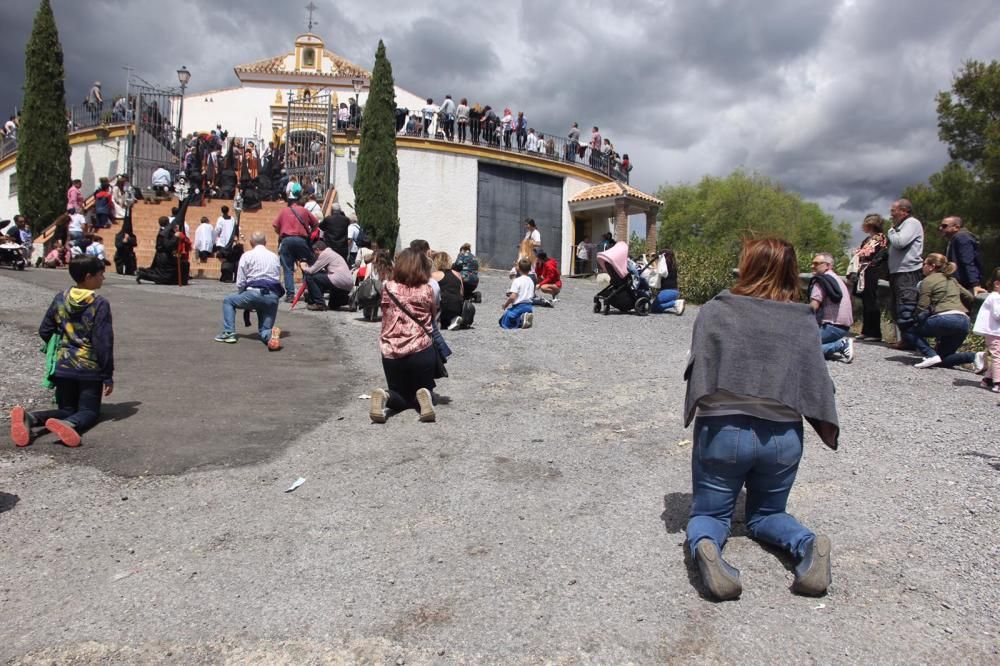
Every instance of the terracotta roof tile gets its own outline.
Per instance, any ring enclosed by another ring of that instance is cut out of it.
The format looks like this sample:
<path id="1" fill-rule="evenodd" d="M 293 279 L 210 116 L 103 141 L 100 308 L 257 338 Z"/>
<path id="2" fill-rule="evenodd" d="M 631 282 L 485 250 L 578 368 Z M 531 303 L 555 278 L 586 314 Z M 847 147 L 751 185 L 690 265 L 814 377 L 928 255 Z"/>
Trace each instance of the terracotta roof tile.
<path id="1" fill-rule="evenodd" d="M 285 54 L 260 60 L 250 63 L 238 65 L 234 68 L 236 72 L 259 73 L 294 73 L 298 75 L 344 77 L 357 77 L 361 76 L 370 78 L 371 74 L 363 68 L 328 50 L 323 50 L 324 57 L 333 62 L 333 70 L 329 72 L 296 72 L 285 69 L 284 62 L 289 56 L 294 56 L 294 52 L 289 52 Z"/>
<path id="2" fill-rule="evenodd" d="M 591 187 L 581 192 L 569 200 L 569 203 L 574 203 L 626 196 L 642 201 L 660 206 L 664 206 L 662 201 L 629 185 L 615 181 L 612 181 Z"/>

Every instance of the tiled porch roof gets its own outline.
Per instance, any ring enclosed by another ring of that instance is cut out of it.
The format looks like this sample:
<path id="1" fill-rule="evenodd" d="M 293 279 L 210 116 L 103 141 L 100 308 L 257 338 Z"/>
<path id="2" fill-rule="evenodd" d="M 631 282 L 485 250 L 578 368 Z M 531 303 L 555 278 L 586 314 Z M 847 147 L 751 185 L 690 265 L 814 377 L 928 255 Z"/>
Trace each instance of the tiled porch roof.
<path id="1" fill-rule="evenodd" d="M 570 204 L 606 199 L 615 199 L 623 196 L 658 206 L 664 206 L 662 201 L 627 184 L 615 181 L 591 187 L 581 192 L 569 200 Z"/>

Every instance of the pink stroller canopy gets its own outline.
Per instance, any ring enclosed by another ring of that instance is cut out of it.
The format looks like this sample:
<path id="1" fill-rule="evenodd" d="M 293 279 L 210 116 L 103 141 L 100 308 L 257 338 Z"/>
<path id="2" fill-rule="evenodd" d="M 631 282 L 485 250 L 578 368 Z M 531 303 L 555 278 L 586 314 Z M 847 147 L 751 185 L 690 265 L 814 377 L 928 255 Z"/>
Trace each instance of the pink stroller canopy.
<path id="1" fill-rule="evenodd" d="M 614 272 L 618 277 L 623 278 L 628 275 L 627 260 L 628 262 L 628 243 L 624 241 L 618 241 L 613 247 L 603 252 L 597 253 L 597 261 L 600 267 L 607 272 Z"/>

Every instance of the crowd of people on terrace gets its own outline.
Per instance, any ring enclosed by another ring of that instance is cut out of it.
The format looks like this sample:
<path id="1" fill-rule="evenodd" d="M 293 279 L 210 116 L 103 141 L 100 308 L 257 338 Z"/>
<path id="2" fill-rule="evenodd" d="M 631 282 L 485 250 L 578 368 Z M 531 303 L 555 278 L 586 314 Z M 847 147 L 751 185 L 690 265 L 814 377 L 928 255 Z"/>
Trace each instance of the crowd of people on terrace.
<path id="1" fill-rule="evenodd" d="M 540 155 L 569 162 L 581 161 L 610 176 L 627 182 L 632 166 L 628 154 L 619 154 L 610 139 L 602 137 L 597 126 L 592 126 L 590 138 L 583 142 L 578 123 L 573 122 L 565 138 L 548 135 L 530 126 L 524 111 L 515 112 L 507 106 L 500 113 L 491 106 L 477 103 L 470 105 L 466 98 L 459 99 L 458 104 L 447 94 L 439 106 L 432 98 L 427 98 L 425 107 L 418 110 L 396 108 L 396 130 L 401 135 L 438 138 L 443 140 L 476 145 L 484 144 L 492 147 Z"/>

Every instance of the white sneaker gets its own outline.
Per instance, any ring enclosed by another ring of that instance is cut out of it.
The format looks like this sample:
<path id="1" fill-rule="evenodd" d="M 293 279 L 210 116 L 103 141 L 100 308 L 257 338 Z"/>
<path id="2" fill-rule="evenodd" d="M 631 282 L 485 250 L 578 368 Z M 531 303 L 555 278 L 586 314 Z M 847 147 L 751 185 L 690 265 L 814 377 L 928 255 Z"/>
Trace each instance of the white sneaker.
<path id="1" fill-rule="evenodd" d="M 531 328 L 533 324 L 533 312 L 528 312 L 523 315 L 521 326 L 522 330 L 523 329 Z"/>
<path id="2" fill-rule="evenodd" d="M 369 414 L 370 418 L 373 423 L 385 423 L 387 418 L 387 409 L 385 405 L 388 398 L 386 391 L 380 388 L 377 388 L 372 391 L 370 399 L 370 410 Z"/>
<path id="3" fill-rule="evenodd" d="M 854 360 L 855 352 L 854 346 L 855 344 L 854 340 L 850 338 L 847 338 L 845 347 L 842 352 L 842 356 L 841 358 L 842 362 L 849 364 Z"/>
<path id="4" fill-rule="evenodd" d="M 914 367 L 923 369 L 924 368 L 929 368 L 939 364 L 943 361 L 942 360 L 939 355 L 934 355 L 934 356 L 926 358 L 919 362 L 914 365 Z"/>
<path id="5" fill-rule="evenodd" d="M 683 314 L 685 307 L 685 299 L 677 299 L 673 308 L 674 313 L 679 316 Z"/>
<path id="6" fill-rule="evenodd" d="M 456 316 L 452 321 L 452 323 L 448 326 L 447 330 L 451 331 L 456 330 L 460 328 L 464 322 L 461 316 Z"/>
<path id="7" fill-rule="evenodd" d="M 433 403 L 433 398 L 431 392 L 425 388 L 421 388 L 416 391 L 416 397 L 419 408 L 419 422 L 433 422 L 437 419 Z"/>
<path id="8" fill-rule="evenodd" d="M 974 357 L 973 364 L 975 374 L 981 375 L 985 373 L 986 369 L 986 365 L 985 352 L 977 352 Z"/>

